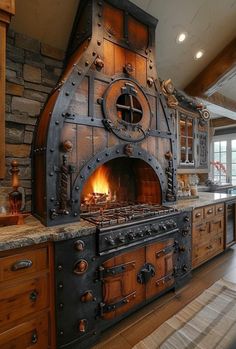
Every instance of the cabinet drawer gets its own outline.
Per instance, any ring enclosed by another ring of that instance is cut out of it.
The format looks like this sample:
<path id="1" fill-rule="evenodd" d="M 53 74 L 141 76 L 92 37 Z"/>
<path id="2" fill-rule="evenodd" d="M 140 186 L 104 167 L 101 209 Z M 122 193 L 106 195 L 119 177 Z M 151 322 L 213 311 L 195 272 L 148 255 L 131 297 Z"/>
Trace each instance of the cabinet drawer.
<path id="1" fill-rule="evenodd" d="M 220 215 L 221 216 L 217 218 L 217 217 L 213 219 L 210 223 L 211 227 L 210 229 L 212 237 L 213 237 L 218 234 L 224 232 L 224 217 Z"/>
<path id="2" fill-rule="evenodd" d="M 12 322 L 34 313 L 43 309 L 49 306 L 48 278 L 47 274 L 14 284 L 12 282 L 6 283 L 1 285 L 0 290 L 0 328 L 2 327 L 6 328 L 10 326 Z"/>
<path id="3" fill-rule="evenodd" d="M 197 224 L 199 225 L 195 224 L 193 226 L 193 233 L 192 237 L 193 241 L 193 246 L 195 242 L 198 243 L 201 241 L 205 241 L 209 239 L 210 228 L 210 222 L 204 222 L 206 223 Z"/>
<path id="4" fill-rule="evenodd" d="M 224 215 L 224 204 L 222 203 L 223 204 L 219 204 L 215 205 L 215 214 L 216 216 L 220 215 Z"/>
<path id="5" fill-rule="evenodd" d="M 39 315 L 34 319 L 29 320 L 22 323 L 4 332 L 0 333 L 0 349 L 11 349 L 15 348 L 20 349 L 48 349 L 48 313 L 46 312 L 43 314 Z"/>
<path id="6" fill-rule="evenodd" d="M 203 218 L 203 208 L 197 208 L 199 209 L 194 209 L 193 212 L 193 223 L 195 223 L 202 222 Z"/>
<path id="7" fill-rule="evenodd" d="M 214 217 L 215 213 L 215 209 L 214 205 L 212 205 L 204 207 L 204 218 L 206 219 L 210 219 Z"/>
<path id="8" fill-rule="evenodd" d="M 0 281 L 5 281 L 17 278 L 21 278 L 23 276 L 43 270 L 48 269 L 48 251 L 47 246 L 39 249 L 35 249 L 0 258 Z"/>

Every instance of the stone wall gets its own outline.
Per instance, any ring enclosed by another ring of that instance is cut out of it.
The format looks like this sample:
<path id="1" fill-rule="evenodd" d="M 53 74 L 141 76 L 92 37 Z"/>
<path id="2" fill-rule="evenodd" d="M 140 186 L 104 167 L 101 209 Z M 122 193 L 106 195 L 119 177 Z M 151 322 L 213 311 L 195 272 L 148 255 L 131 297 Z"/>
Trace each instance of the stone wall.
<path id="1" fill-rule="evenodd" d="M 61 74 L 63 65 L 64 56 L 64 52 L 27 36 L 9 30 L 7 38 L 6 75 L 6 170 L 5 179 L 0 181 L 0 198 L 2 193 L 6 191 L 6 187 L 11 187 L 11 176 L 9 172 L 11 162 L 14 158 L 18 161 L 20 170 L 20 181 L 25 193 L 26 204 L 24 210 L 31 211 L 31 150 L 35 126 L 41 111 L 52 89 L 56 84 Z"/>

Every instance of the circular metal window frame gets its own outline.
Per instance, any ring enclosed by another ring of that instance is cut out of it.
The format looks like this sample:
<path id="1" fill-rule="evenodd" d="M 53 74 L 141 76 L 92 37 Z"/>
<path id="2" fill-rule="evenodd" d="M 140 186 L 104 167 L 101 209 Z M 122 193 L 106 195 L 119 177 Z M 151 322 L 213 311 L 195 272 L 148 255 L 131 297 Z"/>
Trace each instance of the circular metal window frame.
<path id="1" fill-rule="evenodd" d="M 148 134 L 150 130 L 151 118 L 151 110 L 149 102 L 144 92 L 141 87 L 137 83 L 130 79 L 121 79 L 116 80 L 110 84 L 104 94 L 102 104 L 104 116 L 104 123 L 105 127 L 111 131 L 119 138 L 126 141 L 133 142 L 137 142 L 143 140 Z M 118 108 L 121 106 L 117 104 L 118 98 L 123 95 L 128 95 L 132 98 L 136 98 L 139 103 L 141 107 L 141 110 L 136 110 L 133 105 L 127 106 L 127 110 L 131 113 L 139 111 L 142 111 L 142 116 L 139 122 L 134 123 L 128 122 L 118 117 Z"/>

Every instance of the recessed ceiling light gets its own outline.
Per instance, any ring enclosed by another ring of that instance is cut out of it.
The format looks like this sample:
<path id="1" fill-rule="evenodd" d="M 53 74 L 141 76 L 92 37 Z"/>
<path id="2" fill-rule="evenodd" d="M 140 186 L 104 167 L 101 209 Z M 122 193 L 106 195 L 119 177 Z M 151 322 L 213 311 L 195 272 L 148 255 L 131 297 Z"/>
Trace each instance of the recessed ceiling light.
<path id="1" fill-rule="evenodd" d="M 204 54 L 204 50 L 199 50 L 199 52 L 198 50 L 194 56 L 194 59 L 197 60 L 201 58 L 202 58 L 202 57 Z"/>
<path id="2" fill-rule="evenodd" d="M 187 37 L 187 33 L 186 32 L 182 32 L 177 36 L 176 41 L 177 43 L 181 43 L 185 41 Z"/>

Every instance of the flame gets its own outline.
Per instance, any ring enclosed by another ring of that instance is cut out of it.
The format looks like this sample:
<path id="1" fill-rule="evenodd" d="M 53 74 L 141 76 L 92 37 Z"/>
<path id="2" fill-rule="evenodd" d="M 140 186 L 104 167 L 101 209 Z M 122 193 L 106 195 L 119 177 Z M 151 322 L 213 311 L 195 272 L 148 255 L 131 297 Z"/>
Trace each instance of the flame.
<path id="1" fill-rule="evenodd" d="M 109 174 L 109 170 L 105 166 L 101 166 L 95 171 L 92 177 L 92 183 L 93 193 L 99 193 L 106 194 L 108 195 L 110 190 L 109 189 L 109 179 L 108 181 Z"/>

